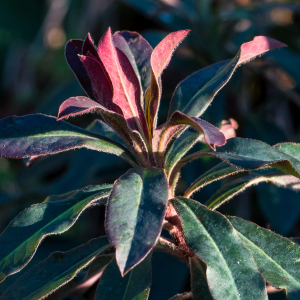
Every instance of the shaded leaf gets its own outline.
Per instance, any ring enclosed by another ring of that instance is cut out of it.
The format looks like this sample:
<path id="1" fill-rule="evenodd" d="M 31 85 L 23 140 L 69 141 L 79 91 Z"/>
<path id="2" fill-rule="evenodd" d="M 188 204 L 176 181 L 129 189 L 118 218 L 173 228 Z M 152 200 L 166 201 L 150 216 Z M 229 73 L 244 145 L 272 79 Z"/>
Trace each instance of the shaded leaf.
<path id="1" fill-rule="evenodd" d="M 78 272 L 92 262 L 101 251 L 105 249 L 109 245 L 106 237 L 100 237 L 67 252 L 56 252 L 52 254 L 42 262 L 38 264 L 28 271 L 18 280 L 2 295 L 1 299 L 6 300 L 16 299 L 37 300 L 42 299 L 53 292 L 60 287 L 67 283 L 75 277 Z"/>
<path id="2" fill-rule="evenodd" d="M 85 68 L 82 63 L 78 55 L 82 54 L 82 52 L 84 41 L 80 40 L 71 40 L 67 42 L 65 49 L 65 56 L 70 68 L 74 73 L 83 89 L 84 89 L 86 93 L 90 98 L 94 99 L 94 97 L 91 80 L 90 79 Z"/>
<path id="3" fill-rule="evenodd" d="M 135 149 L 136 153 L 132 151 L 132 153 L 138 161 L 144 157 L 144 161 L 141 161 L 143 165 L 148 159 L 148 157 L 145 143 L 138 131 L 134 131 L 130 129 L 124 117 L 121 115 L 107 109 L 98 103 L 86 97 L 78 96 L 76 97 L 72 97 L 63 102 L 59 109 L 58 120 L 81 114 L 95 112 L 99 112 L 103 117 L 115 130 L 122 139 L 130 146 L 127 150 L 131 151 L 131 147 Z"/>
<path id="4" fill-rule="evenodd" d="M 296 244 L 288 239 L 281 236 L 269 230 L 262 228 L 255 224 L 235 217 L 229 217 L 230 222 L 239 233 L 239 236 L 245 245 L 251 252 L 255 260 L 257 266 L 259 270 L 264 277 L 266 281 L 276 288 L 284 288 L 287 292 L 287 296 L 289 300 L 297 300 L 300 296 L 300 274 L 299 270 L 300 266 L 300 247 Z"/>
<path id="5" fill-rule="evenodd" d="M 205 141 L 214 151 L 217 145 L 218 146 L 224 145 L 226 142 L 225 136 L 215 127 L 211 124 L 203 120 L 196 118 L 188 116 L 179 111 L 176 111 L 167 122 L 162 125 L 155 130 L 153 141 L 153 148 L 156 155 L 157 162 L 159 166 L 163 164 L 164 158 L 163 158 L 165 150 L 168 144 L 173 137 L 184 125 L 188 125 L 202 132 L 204 136 Z"/>
<path id="6" fill-rule="evenodd" d="M 209 300 L 213 300 L 212 296 L 211 296 L 207 282 L 205 268 L 203 268 L 203 263 L 196 257 L 194 257 L 190 259 L 191 280 L 191 285 L 192 289 L 193 299 Z"/>
<path id="7" fill-rule="evenodd" d="M 243 171 L 243 169 L 240 169 L 234 166 L 232 166 L 225 162 L 222 162 L 210 169 L 195 180 L 186 191 L 184 195 L 184 197 L 189 198 L 194 193 L 199 190 L 206 185 L 211 183 L 215 181 L 237 173 Z"/>
<path id="8" fill-rule="evenodd" d="M 0 156 L 11 158 L 21 158 L 38 155 L 54 154 L 60 152 L 78 148 L 85 148 L 114 154 L 120 156 L 133 165 L 136 165 L 135 161 L 131 154 L 121 145 L 106 138 L 92 133 L 63 121 L 57 122 L 54 117 L 38 114 L 19 117 L 8 117 L 0 120 Z"/>
<path id="9" fill-rule="evenodd" d="M 50 196 L 43 203 L 34 205 L 25 210 L 12 220 L 0 237 L 0 281 L 4 280 L 6 276 L 16 273 L 26 266 L 31 259 L 40 243 L 46 236 L 63 233 L 69 229 L 77 220 L 83 211 L 92 204 L 106 202 L 105 198 L 109 195 L 112 185 L 99 185 L 89 187 L 57 196 Z"/>
<path id="10" fill-rule="evenodd" d="M 130 170 L 116 181 L 109 197 L 106 214 L 106 231 L 111 244 L 115 246 L 116 250 L 116 259 L 122 275 L 126 274 L 133 267 L 143 260 L 155 245 L 160 235 L 164 218 L 168 196 L 168 183 L 163 169 L 149 168 L 137 168 Z"/>
<path id="11" fill-rule="evenodd" d="M 149 43 L 139 34 L 135 32 L 125 31 L 115 32 L 112 38 L 114 45 L 125 53 L 129 60 L 141 84 L 142 96 L 141 94 L 142 108 L 144 105 L 144 95 L 145 91 L 149 88 L 150 84 L 151 76 L 151 66 L 150 61 L 151 55 L 153 50 Z"/>
<path id="12" fill-rule="evenodd" d="M 125 54 L 119 49 L 114 46 L 110 28 L 109 28 L 98 43 L 98 54 L 111 80 L 114 89 L 113 102 L 119 106 L 122 110 L 125 118 L 131 128 L 138 131 L 143 135 L 144 135 L 146 140 L 149 140 L 145 116 L 141 104 L 141 91 L 139 81 L 129 60 Z"/>
<path id="13" fill-rule="evenodd" d="M 160 78 L 163 71 L 169 63 L 175 49 L 178 45 L 186 36 L 189 32 L 189 30 L 182 30 L 175 32 L 171 33 L 160 42 L 155 48 L 152 53 L 151 58 L 151 81 L 150 86 L 146 92 L 145 97 L 145 113 L 150 136 L 151 138 L 156 125 L 157 119 L 157 115 L 161 94 Z"/>
<path id="14" fill-rule="evenodd" d="M 198 258 L 202 260 L 207 266 L 206 276 L 208 284 L 212 297 L 216 299 L 247 299 L 252 300 L 263 299 L 267 299 L 267 297 L 264 280 L 257 270 L 254 260 L 249 251 L 243 244 L 239 238 L 237 233 L 226 218 L 219 213 L 211 211 L 199 203 L 190 199 L 180 197 L 171 201 L 177 212 L 181 221 L 186 244 Z"/>
<path id="15" fill-rule="evenodd" d="M 95 300 L 109 300 L 113 299 L 132 300 L 147 300 L 149 295 L 152 280 L 151 267 L 151 254 L 149 254 L 139 265 L 132 269 L 129 273 L 122 277 L 115 259 L 106 267 L 100 280 L 96 293 Z"/>
<path id="16" fill-rule="evenodd" d="M 270 50 L 283 47 L 286 47 L 286 45 L 268 37 L 261 36 L 257 36 L 250 42 L 243 44 L 237 54 L 233 59 L 220 62 L 205 68 L 193 74 L 184 80 L 177 86 L 170 104 L 169 116 L 177 110 L 179 110 L 188 115 L 194 117 L 198 117 L 202 115 L 208 107 L 217 93 L 229 80 L 237 67 L 246 62 Z"/>

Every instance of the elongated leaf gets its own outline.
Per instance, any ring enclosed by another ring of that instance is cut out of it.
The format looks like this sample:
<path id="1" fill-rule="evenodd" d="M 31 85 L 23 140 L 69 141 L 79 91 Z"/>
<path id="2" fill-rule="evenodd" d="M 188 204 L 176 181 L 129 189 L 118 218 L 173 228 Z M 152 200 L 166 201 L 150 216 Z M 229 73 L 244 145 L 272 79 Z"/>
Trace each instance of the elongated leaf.
<path id="1" fill-rule="evenodd" d="M 40 243 L 46 236 L 63 233 L 69 229 L 77 220 L 82 212 L 93 203 L 105 203 L 105 199 L 111 191 L 112 185 L 98 185 L 71 192 L 58 196 L 50 196 L 43 203 L 34 205 L 23 211 L 14 219 L 11 222 L 0 237 L 0 281 L 4 280 L 6 276 L 16 273 L 26 266 L 31 259 Z"/>
<path id="2" fill-rule="evenodd" d="M 191 280 L 192 294 L 193 292 L 193 299 L 209 300 L 213 300 L 212 296 L 211 296 L 207 282 L 205 270 L 202 265 L 204 264 L 196 257 L 194 257 L 190 259 Z"/>
<path id="3" fill-rule="evenodd" d="M 172 176 L 174 176 L 181 167 L 192 160 L 206 156 L 214 156 L 223 160 L 234 166 L 247 170 L 253 170 L 263 168 L 270 166 L 284 172 L 300 178 L 300 160 L 290 155 L 293 153 L 287 154 L 277 150 L 279 148 L 272 147 L 265 143 L 257 140 L 238 138 L 232 138 L 227 141 L 226 145 L 220 147 L 215 151 L 207 150 L 196 152 L 182 159 L 174 169 Z M 300 150 L 300 144 L 293 144 L 293 151 Z"/>
<path id="4" fill-rule="evenodd" d="M 198 117 L 202 115 L 208 107 L 217 93 L 229 80 L 237 67 L 246 62 L 270 50 L 283 47 L 286 47 L 286 45 L 268 37 L 261 36 L 257 36 L 250 42 L 243 44 L 237 54 L 233 59 L 220 62 L 199 71 L 182 81 L 177 87 L 172 98 L 169 112 L 169 116 L 177 110 L 179 110 L 192 117 Z"/>
<path id="5" fill-rule="evenodd" d="M 83 245 L 64 253 L 60 252 L 56 252 L 52 254 L 42 262 L 38 264 L 28 271 L 18 280 L 2 295 L 1 299 L 6 300 L 16 299 L 25 300 L 37 300 L 42 299 L 54 291 L 74 278 L 78 272 L 92 262 L 101 251 L 105 249 L 109 245 L 106 237 L 103 237 L 94 239 Z"/>
<path id="6" fill-rule="evenodd" d="M 167 122 L 156 129 L 154 134 L 153 143 L 153 148 L 155 153 L 157 153 L 157 161 L 159 166 L 163 164 L 163 155 L 167 146 L 169 142 L 172 138 L 184 125 L 188 125 L 193 127 L 203 133 L 206 142 L 214 151 L 217 146 L 223 146 L 226 142 L 225 136 L 215 127 L 211 124 L 203 120 L 196 118 L 192 118 L 186 115 L 179 111 L 176 111 Z"/>
<path id="7" fill-rule="evenodd" d="M 161 41 L 156 47 L 153 51 L 151 57 L 151 81 L 150 86 L 146 92 L 145 97 L 145 113 L 150 134 L 151 137 L 156 126 L 158 109 L 161 95 L 160 78 L 163 71 L 166 68 L 170 61 L 174 50 L 178 45 L 186 36 L 189 32 L 189 30 L 181 30 L 170 34 Z"/>
<path id="8" fill-rule="evenodd" d="M 133 148 L 137 151 L 135 152 L 132 153 L 138 161 L 144 156 L 144 161 L 148 161 L 148 157 L 145 143 L 141 136 L 139 132 L 131 130 L 128 125 L 124 117 L 119 114 L 107 109 L 98 103 L 86 97 L 76 96 L 78 97 L 72 97 L 63 102 L 59 109 L 58 120 L 81 114 L 95 112 L 99 112 L 104 118 L 115 130 L 122 139 L 130 146 L 129 149 Z M 140 156 L 136 154 L 140 154 Z"/>
<path id="9" fill-rule="evenodd" d="M 94 58 L 99 61 L 100 61 L 94 42 L 90 34 L 89 32 L 83 44 L 82 51 L 83 52 L 79 54 L 82 54 L 86 56 L 89 55 L 89 56 Z"/>
<path id="10" fill-rule="evenodd" d="M 223 186 L 207 201 L 205 205 L 209 208 L 214 210 L 215 209 L 225 202 L 229 200 L 238 194 L 242 192 L 247 188 L 260 183 L 261 182 L 267 182 L 272 183 L 279 186 L 288 187 L 294 189 L 300 189 L 300 179 L 290 175 L 286 175 L 281 173 L 274 173 L 266 176 L 254 175 L 247 176 L 233 181 Z"/>
<path id="11" fill-rule="evenodd" d="M 113 41 L 114 45 L 125 53 L 129 60 L 141 84 L 142 96 L 141 98 L 142 102 L 142 108 L 144 105 L 144 92 L 148 89 L 150 85 L 151 75 L 151 67 L 150 60 L 153 49 L 150 45 L 142 36 L 135 32 L 124 31 L 114 33 L 113 37 Z"/>
<path id="12" fill-rule="evenodd" d="M 78 148 L 85 148 L 114 154 L 120 156 L 133 165 L 136 165 L 135 160 L 129 152 L 121 145 L 106 138 L 92 133 L 63 121 L 57 122 L 54 117 L 38 114 L 19 117 L 8 117 L 0 120 L 0 156 L 11 158 L 21 158 L 38 155 L 54 154 L 60 152 Z"/>
<path id="13" fill-rule="evenodd" d="M 300 247 L 290 240 L 268 230 L 260 227 L 253 223 L 234 217 L 229 217 L 230 222 L 239 233 L 239 236 L 245 245 L 251 252 L 259 270 L 264 277 L 266 281 L 276 288 L 284 288 L 287 292 L 288 300 L 296 300 L 300 298 Z"/>
<path id="14" fill-rule="evenodd" d="M 112 82 L 114 90 L 113 102 L 119 106 L 122 110 L 125 118 L 131 128 L 138 131 L 145 136 L 146 140 L 149 140 L 146 121 L 141 104 L 141 91 L 139 81 L 129 60 L 125 54 L 119 49 L 114 46 L 110 28 L 109 28 L 99 42 L 98 49 L 98 54 Z"/>
<path id="15" fill-rule="evenodd" d="M 106 267 L 100 280 L 96 293 L 95 300 L 109 300 L 113 299 L 132 300 L 147 300 L 149 295 L 152 280 L 151 267 L 151 254 L 149 254 L 144 261 L 134 268 L 127 274 L 123 278 L 121 275 L 117 264 L 115 259 Z"/>
<path id="16" fill-rule="evenodd" d="M 190 199 L 182 198 L 178 198 L 170 201 L 177 211 L 181 221 L 186 244 L 193 252 L 200 259 L 207 265 L 207 269 L 206 273 L 208 284 L 211 294 L 214 299 L 246 299 L 248 300 L 267 299 L 267 297 L 264 280 L 258 271 L 250 252 L 243 244 L 239 238 L 237 233 L 226 218 L 222 215 L 216 212 L 211 211 L 199 203 Z"/>
<path id="17" fill-rule="evenodd" d="M 232 166 L 225 162 L 222 162 L 217 165 L 206 172 L 196 179 L 186 191 L 184 195 L 184 197 L 189 198 L 194 193 L 206 185 L 211 183 L 215 181 L 237 173 L 243 171 L 243 169 L 238 168 L 234 166 Z"/>
<path id="18" fill-rule="evenodd" d="M 115 183 L 108 201 L 106 216 L 106 231 L 111 244 L 115 246 L 116 250 L 116 259 L 122 275 L 124 275 L 142 260 L 143 260 L 155 245 L 159 237 L 162 228 L 168 196 L 168 183 L 163 169 L 149 168 L 137 168 L 130 170 L 118 180 Z"/>
<path id="19" fill-rule="evenodd" d="M 84 41 L 80 40 L 71 40 L 67 42 L 65 49 L 65 56 L 70 68 L 74 73 L 83 89 L 84 89 L 86 93 L 90 98 L 94 99 L 94 97 L 91 80 L 90 79 L 85 68 L 82 63 L 78 55 L 82 54 L 83 47 L 84 43 Z"/>

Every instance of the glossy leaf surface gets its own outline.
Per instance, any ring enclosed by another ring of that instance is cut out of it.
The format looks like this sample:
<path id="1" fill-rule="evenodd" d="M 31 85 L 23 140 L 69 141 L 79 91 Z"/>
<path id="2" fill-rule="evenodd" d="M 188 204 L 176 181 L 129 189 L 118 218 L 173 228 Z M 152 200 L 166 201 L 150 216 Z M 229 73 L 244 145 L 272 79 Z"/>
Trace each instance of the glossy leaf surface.
<path id="1" fill-rule="evenodd" d="M 56 122 L 56 118 L 40 114 L 19 117 L 8 117 L 0 120 L 0 156 L 11 158 L 21 158 L 38 155 L 54 154 L 60 152 L 78 148 L 85 148 L 114 154 L 120 156 L 129 162 L 134 165 L 134 158 L 123 146 L 113 142 L 106 138 L 92 133 L 63 121 Z"/>
<path id="2" fill-rule="evenodd" d="M 172 99 L 170 107 L 169 116 L 177 110 L 179 110 L 190 116 L 197 117 L 201 116 L 208 107 L 217 93 L 229 80 L 237 67 L 246 62 L 270 50 L 283 47 L 286 47 L 286 45 L 268 37 L 261 36 L 257 36 L 250 42 L 243 44 L 237 54 L 233 59 L 220 62 L 199 71 L 190 76 L 184 80 L 177 86 Z"/>
<path id="3" fill-rule="evenodd" d="M 178 198 L 171 201 L 177 212 L 181 221 L 186 244 L 207 266 L 206 276 L 212 297 L 216 299 L 246 299 L 248 300 L 267 299 L 267 297 L 264 280 L 257 270 L 254 260 L 249 251 L 243 244 L 239 238 L 237 233 L 226 218 L 222 215 L 209 209 L 197 202 L 186 198 Z"/>
<path id="4" fill-rule="evenodd" d="M 290 300 L 295 300 L 300 298 L 300 274 L 299 270 L 300 258 L 300 246 L 290 240 L 279 235 L 269 230 L 262 228 L 255 224 L 235 217 L 229 217 L 230 222 L 239 233 L 241 239 L 245 245 L 251 252 L 259 270 L 264 277 L 266 281 L 276 288 L 282 288 L 286 289 L 288 298 Z"/>
<path id="5" fill-rule="evenodd" d="M 132 300 L 147 300 L 149 295 L 152 280 L 151 263 L 151 254 L 149 254 L 139 265 L 132 269 L 129 273 L 122 277 L 115 259 L 106 267 L 100 280 L 96 293 L 95 300 L 109 300 L 113 299 Z"/>
<path id="6" fill-rule="evenodd" d="M 151 55 L 153 50 L 149 43 L 139 34 L 135 32 L 125 31 L 115 32 L 112 38 L 114 45 L 125 53 L 129 60 L 141 84 L 142 92 L 142 105 L 143 107 L 144 95 L 145 91 L 149 88 L 150 84 L 151 76 L 151 66 L 150 61 Z"/>
<path id="7" fill-rule="evenodd" d="M 68 230 L 77 220 L 82 212 L 92 204 L 99 201 L 104 204 L 111 190 L 112 185 L 100 185 L 89 187 L 57 196 L 50 196 L 43 203 L 34 205 L 25 210 L 12 220 L 0 237 L 0 281 L 4 280 L 6 276 L 16 273 L 24 267 L 30 261 L 41 241 L 47 236 L 56 234 L 60 234 Z"/>
<path id="8" fill-rule="evenodd" d="M 146 92 L 145 97 L 145 113 L 150 134 L 152 137 L 152 133 L 156 126 L 157 119 L 157 115 L 161 94 L 160 78 L 163 71 L 166 68 L 170 61 L 173 53 L 175 49 L 178 45 L 186 36 L 189 32 L 189 30 L 183 30 L 171 33 L 160 42 L 155 48 L 152 53 L 151 58 L 151 83 L 149 88 Z"/>
<path id="9" fill-rule="evenodd" d="M 141 104 L 141 91 L 139 81 L 129 60 L 125 54 L 119 49 L 114 46 L 110 28 L 105 33 L 99 42 L 98 47 L 98 54 L 111 80 L 114 89 L 113 102 L 119 106 L 122 110 L 125 118 L 131 128 L 136 130 L 145 135 L 146 139 L 148 139 L 148 134 L 145 116 Z"/>
<path id="10" fill-rule="evenodd" d="M 206 185 L 211 183 L 215 181 L 237 173 L 243 171 L 243 169 L 240 169 L 234 166 L 232 166 L 225 162 L 222 162 L 210 169 L 195 180 L 191 185 L 186 191 L 184 195 L 184 197 L 189 198 L 194 193 Z"/>
<path id="11" fill-rule="evenodd" d="M 261 182 L 265 182 L 272 183 L 276 185 L 290 188 L 300 190 L 300 180 L 293 176 L 279 173 L 272 174 L 263 176 L 257 175 L 252 175 L 241 178 L 224 185 L 206 202 L 206 206 L 211 209 L 215 209 L 225 202 L 229 200 L 238 194 L 242 192 L 247 188 L 260 183 Z"/>
<path id="12" fill-rule="evenodd" d="M 155 245 L 159 237 L 162 228 L 168 196 L 168 185 L 164 170 L 153 168 L 136 168 L 130 170 L 116 181 L 113 188 L 108 201 L 106 216 L 106 231 L 111 244 L 115 246 L 116 250 L 116 259 L 120 270 L 123 275 L 140 262 L 151 250 Z"/>
<path id="13" fill-rule="evenodd" d="M 92 84 L 90 79 L 85 68 L 82 63 L 78 55 L 82 54 L 83 47 L 84 43 L 84 41 L 80 40 L 71 40 L 67 42 L 65 49 L 65 56 L 70 68 L 74 73 L 78 80 L 80 84 L 85 91 L 88 96 L 93 99 L 94 98 Z"/>
<path id="14" fill-rule="evenodd" d="M 74 278 L 78 272 L 92 262 L 100 252 L 110 245 L 109 244 L 106 237 L 102 237 L 100 238 L 94 239 L 85 244 L 78 247 L 67 252 L 55 252 L 43 261 L 32 268 L 23 275 L 2 295 L 1 299 L 6 300 L 16 299 L 29 300 L 37 300 L 42 299 Z"/>

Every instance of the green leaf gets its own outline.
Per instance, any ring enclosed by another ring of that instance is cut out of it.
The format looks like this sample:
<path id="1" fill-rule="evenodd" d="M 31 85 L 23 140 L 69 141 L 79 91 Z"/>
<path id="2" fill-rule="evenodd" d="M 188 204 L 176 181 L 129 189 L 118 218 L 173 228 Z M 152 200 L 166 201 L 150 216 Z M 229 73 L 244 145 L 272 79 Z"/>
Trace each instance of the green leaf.
<path id="1" fill-rule="evenodd" d="M 162 169 L 152 168 L 136 168 L 130 170 L 116 181 L 113 188 L 108 201 L 106 216 L 106 231 L 111 244 L 115 246 L 116 250 L 116 259 L 122 275 L 126 274 L 133 267 L 143 260 L 155 245 L 161 232 L 168 198 L 168 185 L 166 175 Z"/>
<path id="2" fill-rule="evenodd" d="M 198 117 L 202 115 L 211 103 L 217 93 L 230 79 L 237 67 L 255 57 L 275 48 L 286 47 L 286 45 L 267 37 L 261 36 L 257 36 L 250 42 L 243 44 L 237 54 L 233 59 L 220 62 L 203 69 L 193 74 L 184 80 L 177 86 L 170 104 L 169 116 L 177 110 L 179 110 L 192 117 Z"/>
<path id="3" fill-rule="evenodd" d="M 204 264 L 196 257 L 194 257 L 190 259 L 191 280 L 192 293 L 194 299 L 209 300 L 213 300 L 212 296 L 211 296 L 207 282 L 207 280 L 205 270 L 203 267 Z"/>
<path id="4" fill-rule="evenodd" d="M 211 183 L 215 181 L 237 173 L 243 171 L 243 169 L 240 169 L 234 166 L 232 166 L 225 162 L 222 162 L 217 165 L 206 172 L 196 179 L 186 191 L 184 195 L 184 197 L 189 198 L 194 193 L 206 185 Z"/>
<path id="5" fill-rule="evenodd" d="M 100 280 L 96 293 L 95 300 L 109 300 L 113 299 L 132 300 L 147 300 L 149 296 L 150 289 L 152 280 L 151 263 L 151 254 L 149 254 L 146 259 L 137 266 L 132 269 L 129 273 L 122 277 L 115 259 L 106 267 Z"/>
<path id="6" fill-rule="evenodd" d="M 94 239 L 85 244 L 78 247 L 67 252 L 57 252 L 53 253 L 43 261 L 35 266 L 18 279 L 1 297 L 2 300 L 10 300 L 14 299 L 25 300 L 37 300 L 42 299 L 53 292 L 60 287 L 67 283 L 75 277 L 78 272 L 92 262 L 100 252 L 109 246 L 106 236 L 100 238 Z"/>
<path id="7" fill-rule="evenodd" d="M 70 124 L 64 121 L 56 121 L 56 118 L 40 114 L 28 115 L 21 117 L 12 116 L 0 120 L 0 156 L 11 158 L 21 158 L 38 155 L 54 154 L 60 152 L 78 148 L 85 148 L 114 154 L 122 157 L 135 167 L 136 165 L 135 160 L 129 152 L 123 146 L 104 137 L 90 132 Z"/>
<path id="8" fill-rule="evenodd" d="M 298 191 L 300 187 L 299 183 L 299 179 L 293 176 L 280 173 L 279 172 L 267 175 L 252 175 L 240 178 L 222 186 L 205 204 L 209 208 L 213 210 L 219 207 L 220 205 L 234 197 L 236 195 L 242 192 L 247 188 L 260 183 L 261 182 L 266 182 L 275 184 L 279 186 L 290 188 Z"/>
<path id="9" fill-rule="evenodd" d="M 41 241 L 47 236 L 56 234 L 60 234 L 68 230 L 77 220 L 80 215 L 85 209 L 93 204 L 100 203 L 105 203 L 105 199 L 111 191 L 112 185 L 100 185 L 89 187 L 57 196 L 49 196 L 44 203 L 33 205 L 22 212 L 16 217 L 11 222 L 0 237 L 0 281 L 3 281 L 6 277 L 19 271 L 30 261 Z"/>
<path id="10" fill-rule="evenodd" d="M 223 160 L 234 166 L 247 170 L 253 170 L 267 167 L 268 166 L 272 167 L 284 172 L 300 178 L 300 162 L 297 158 L 297 156 L 292 156 L 291 154 L 295 153 L 300 150 L 300 144 L 293 144 L 293 153 L 292 150 L 289 154 L 276 150 L 284 144 L 281 144 L 273 147 L 263 142 L 251 139 L 235 138 L 230 138 L 224 146 L 220 147 L 215 151 L 207 150 L 199 151 L 185 157 L 177 164 L 173 171 L 173 175 L 177 173 L 180 168 L 189 162 L 205 156 L 214 156 Z"/>
<path id="11" fill-rule="evenodd" d="M 257 266 L 260 272 L 264 277 L 266 281 L 276 288 L 282 288 L 286 289 L 288 298 L 290 300 L 296 300 L 300 298 L 300 246 L 294 243 L 290 240 L 248 221 L 243 220 L 236 217 L 229 217 L 230 222 L 239 233 L 240 238 L 248 249 L 250 250 L 255 260 Z"/>
<path id="12" fill-rule="evenodd" d="M 246 299 L 248 300 L 267 299 L 267 297 L 264 280 L 258 271 L 250 252 L 243 244 L 239 238 L 237 233 L 226 218 L 218 212 L 211 211 L 199 203 L 190 199 L 180 197 L 170 201 L 178 213 L 181 222 L 186 244 L 198 258 L 202 260 L 207 266 L 206 277 L 211 294 L 214 299 Z"/>

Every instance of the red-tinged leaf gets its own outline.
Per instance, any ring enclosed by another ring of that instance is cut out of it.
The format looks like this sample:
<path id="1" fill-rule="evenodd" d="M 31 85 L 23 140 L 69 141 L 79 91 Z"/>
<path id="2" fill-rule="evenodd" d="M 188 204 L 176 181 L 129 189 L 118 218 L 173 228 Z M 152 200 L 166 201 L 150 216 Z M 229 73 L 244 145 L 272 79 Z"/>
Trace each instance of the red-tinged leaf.
<path id="1" fill-rule="evenodd" d="M 157 119 L 157 115 L 161 94 L 160 84 L 159 83 L 160 77 L 164 69 L 166 68 L 170 61 L 173 53 L 175 49 L 179 44 L 186 36 L 189 32 L 189 30 L 181 30 L 170 34 L 160 42 L 154 50 L 151 56 L 151 70 L 152 68 L 151 82 L 150 86 L 145 95 L 145 111 L 149 133 L 150 132 L 151 137 L 156 126 Z"/>
<path id="2" fill-rule="evenodd" d="M 82 54 L 82 52 L 84 41 L 80 40 L 71 40 L 67 42 L 65 49 L 65 56 L 68 64 L 71 69 L 74 73 L 77 78 L 78 81 L 87 94 L 90 98 L 94 99 L 94 97 L 91 80 L 90 79 L 85 68 L 79 58 L 78 55 Z"/>
<path id="3" fill-rule="evenodd" d="M 149 43 L 145 40 L 142 36 L 135 32 L 125 31 L 117 32 L 113 35 L 113 42 L 115 46 L 125 53 L 131 63 L 136 74 L 141 84 L 142 93 L 141 98 L 142 104 L 142 108 L 144 105 L 144 95 L 145 91 L 149 88 L 150 84 L 151 76 L 151 65 L 150 60 L 153 50 Z"/>
<path id="4" fill-rule="evenodd" d="M 172 99 L 169 112 L 169 117 L 174 111 L 179 110 L 190 116 L 200 117 L 203 114 L 210 104 L 219 90 L 227 83 L 236 69 L 238 67 L 242 64 L 270 50 L 277 48 L 285 47 L 286 45 L 268 37 L 258 36 L 253 41 L 243 44 L 237 54 L 233 59 L 220 62 L 205 68 L 193 74 L 184 80 L 177 86 Z"/>
<path id="5" fill-rule="evenodd" d="M 221 132 L 223 133 L 226 139 L 226 140 L 231 138 L 236 137 L 236 131 L 234 130 L 238 129 L 238 123 L 232 118 L 228 120 L 230 121 L 224 120 L 222 121 L 220 131 Z"/>
<path id="6" fill-rule="evenodd" d="M 113 102 L 119 106 L 122 110 L 125 118 L 131 128 L 140 132 L 149 141 L 146 122 L 140 99 L 141 95 L 141 91 L 139 81 L 129 60 L 124 53 L 113 45 L 110 27 L 99 41 L 98 50 L 99 56 L 111 80 L 114 89 Z"/>
<path id="7" fill-rule="evenodd" d="M 133 131 L 129 128 L 127 123 L 123 116 L 107 109 L 98 103 L 86 97 L 79 96 L 77 97 L 72 97 L 63 102 L 59 109 L 58 120 L 64 119 L 69 117 L 87 113 L 95 112 L 99 112 L 104 118 L 114 129 L 123 140 L 130 146 L 129 149 L 136 149 L 132 153 L 139 162 L 144 166 L 148 160 L 147 152 L 145 144 L 141 136 L 138 131 Z"/>
<path id="8" fill-rule="evenodd" d="M 21 117 L 8 117 L 0 120 L 0 156 L 11 158 L 22 158 L 39 155 L 53 154 L 73 149 L 84 148 L 110 153 L 120 156 L 129 162 L 133 167 L 137 164 L 131 153 L 121 145 L 106 138 L 70 124 L 64 121 L 57 122 L 56 118 L 40 114 L 28 115 Z"/>
<path id="9" fill-rule="evenodd" d="M 100 61 L 97 50 L 95 46 L 94 42 L 89 32 L 84 42 L 82 50 L 82 54 L 86 56 L 88 55 L 97 60 Z"/>
<path id="10" fill-rule="evenodd" d="M 203 132 L 206 144 L 210 146 L 214 151 L 217 146 L 221 146 L 225 144 L 226 140 L 224 134 L 219 131 L 216 127 L 209 123 L 203 120 L 194 117 L 190 117 L 182 113 L 183 112 L 176 111 L 166 123 L 157 128 L 154 134 L 153 143 L 154 153 L 157 153 L 156 159 L 159 166 L 163 164 L 164 154 L 166 148 L 169 142 L 172 138 L 174 134 L 180 130 L 184 125 L 189 125 L 202 132 Z"/>
<path id="11" fill-rule="evenodd" d="M 80 56 L 80 58 L 89 75 L 92 82 L 93 90 L 96 100 L 103 106 L 109 110 L 113 111 L 123 116 L 123 113 L 119 106 L 113 103 L 113 88 L 110 80 L 101 62 L 87 56 Z"/>

